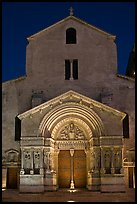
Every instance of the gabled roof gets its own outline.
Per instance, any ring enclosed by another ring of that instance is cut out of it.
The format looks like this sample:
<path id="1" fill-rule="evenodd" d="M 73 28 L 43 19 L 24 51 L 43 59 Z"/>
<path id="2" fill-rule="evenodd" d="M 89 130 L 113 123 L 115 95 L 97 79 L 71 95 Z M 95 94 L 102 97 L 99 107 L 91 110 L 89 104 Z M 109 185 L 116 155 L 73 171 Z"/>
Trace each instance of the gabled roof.
<path id="1" fill-rule="evenodd" d="M 41 32 L 38 32 L 33 35 L 32 35 L 26 39 L 29 41 L 33 39 L 38 36 L 44 32 L 45 32 L 54 27 L 70 19 L 74 20 L 84 25 L 97 31 L 107 36 L 108 37 L 113 39 L 114 41 L 116 37 L 116 36 L 113 35 L 98 28 L 78 18 L 74 16 L 69 16 L 65 18 L 50 26 L 45 29 L 40 31 Z"/>
<path id="2" fill-rule="evenodd" d="M 123 112 L 117 110 L 113 108 L 101 103 L 83 95 L 71 90 L 67 92 L 58 96 L 33 108 L 25 112 L 18 115 L 18 118 L 22 120 L 23 119 L 33 115 L 34 114 L 48 108 L 50 109 L 52 107 L 53 109 L 55 103 L 57 107 L 58 102 L 60 104 L 64 104 L 67 102 L 65 101 L 70 102 L 74 101 L 74 98 L 77 101 L 79 101 L 78 104 L 81 100 L 82 102 L 83 106 L 85 102 L 86 106 L 92 107 L 94 110 L 94 107 L 96 107 L 107 112 L 110 112 L 119 117 L 122 119 L 127 115 Z"/>

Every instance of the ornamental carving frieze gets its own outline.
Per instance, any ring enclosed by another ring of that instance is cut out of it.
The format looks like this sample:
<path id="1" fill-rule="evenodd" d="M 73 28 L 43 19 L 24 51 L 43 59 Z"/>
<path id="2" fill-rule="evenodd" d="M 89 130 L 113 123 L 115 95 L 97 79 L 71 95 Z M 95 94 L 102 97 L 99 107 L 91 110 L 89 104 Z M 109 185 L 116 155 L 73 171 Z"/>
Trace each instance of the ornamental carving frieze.
<path id="1" fill-rule="evenodd" d="M 85 150 L 86 149 L 88 144 L 87 145 L 87 141 L 81 140 L 64 140 L 62 141 L 58 141 L 56 142 L 58 147 L 58 149 L 72 149 L 70 148 L 77 149 L 84 149 Z"/>
<path id="2" fill-rule="evenodd" d="M 60 138 L 58 139 L 69 140 L 81 140 L 85 139 L 85 136 L 83 131 L 82 130 L 81 131 L 79 127 L 72 122 L 66 126 L 65 127 L 60 133 Z"/>

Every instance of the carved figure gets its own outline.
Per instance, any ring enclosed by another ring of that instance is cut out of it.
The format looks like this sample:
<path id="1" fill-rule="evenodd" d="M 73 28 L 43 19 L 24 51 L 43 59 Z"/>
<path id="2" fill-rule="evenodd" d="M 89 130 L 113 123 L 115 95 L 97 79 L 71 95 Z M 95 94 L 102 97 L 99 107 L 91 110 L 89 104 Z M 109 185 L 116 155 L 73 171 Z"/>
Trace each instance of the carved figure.
<path id="1" fill-rule="evenodd" d="M 104 155 L 104 164 L 106 172 L 106 173 L 110 173 L 111 171 L 111 152 L 108 150 L 107 149 Z"/>
<path id="2" fill-rule="evenodd" d="M 27 151 L 28 152 L 24 152 L 24 168 L 26 168 L 30 169 L 31 167 L 31 159 L 30 161 L 31 157 L 31 153 Z"/>
<path id="3" fill-rule="evenodd" d="M 50 152 L 45 152 L 44 157 L 44 163 L 47 170 L 50 170 Z"/>
<path id="4" fill-rule="evenodd" d="M 38 152 L 34 152 L 34 162 L 35 168 L 40 168 L 40 153 Z"/>
<path id="5" fill-rule="evenodd" d="M 74 125 L 75 124 L 71 122 L 69 125 L 65 126 L 65 128 L 61 131 L 60 138 L 62 139 L 66 139 L 66 140 L 70 139 L 74 140 L 74 139 L 78 140 L 79 139 L 84 139 L 85 138 L 84 134 L 82 130 L 80 130 L 78 126 Z"/>

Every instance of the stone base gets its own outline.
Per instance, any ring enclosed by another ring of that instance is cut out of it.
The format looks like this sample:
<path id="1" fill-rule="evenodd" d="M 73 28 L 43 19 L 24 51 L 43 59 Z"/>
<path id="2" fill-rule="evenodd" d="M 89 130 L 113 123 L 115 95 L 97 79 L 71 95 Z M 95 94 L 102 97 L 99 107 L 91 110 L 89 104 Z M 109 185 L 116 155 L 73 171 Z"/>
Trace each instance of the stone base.
<path id="1" fill-rule="evenodd" d="M 88 185 L 87 188 L 89 191 L 96 191 L 94 192 L 98 191 L 96 192 L 100 191 L 100 185 Z"/>
<path id="2" fill-rule="evenodd" d="M 36 193 L 40 192 L 44 192 L 44 184 L 43 175 L 20 175 L 20 182 L 19 191 L 22 192 L 27 192 L 25 193 L 30 192 L 28 193 L 33 192 L 31 193 L 38 192 Z"/>
<path id="3" fill-rule="evenodd" d="M 88 177 L 88 182 L 87 189 L 91 191 L 100 191 L 100 178 L 96 177 L 98 178 L 93 177 L 89 176 L 91 177 Z"/>
<path id="4" fill-rule="evenodd" d="M 44 186 L 36 185 L 38 186 L 21 185 L 20 184 L 19 192 L 22 193 L 40 193 L 44 192 Z"/>
<path id="5" fill-rule="evenodd" d="M 48 186 L 50 185 L 45 185 L 44 187 L 44 191 L 57 191 L 57 186 L 52 186 L 54 185 Z"/>
<path id="6" fill-rule="evenodd" d="M 125 192 L 125 188 L 124 177 L 122 176 L 115 176 L 111 177 L 102 177 L 101 180 L 101 192 Z"/>
<path id="7" fill-rule="evenodd" d="M 48 171 L 47 173 L 46 171 L 46 176 L 44 180 L 44 190 L 47 191 L 56 191 L 57 189 L 57 187 L 56 182 L 57 184 L 56 179 L 56 174 L 53 172 Z"/>
<path id="8" fill-rule="evenodd" d="M 101 192 L 103 193 L 107 192 L 108 194 L 108 192 L 112 193 L 112 192 L 116 193 L 120 193 L 123 192 L 123 194 L 126 190 L 125 191 L 125 186 L 123 185 L 117 185 L 109 184 L 111 185 L 106 184 L 108 185 L 101 185 Z"/>

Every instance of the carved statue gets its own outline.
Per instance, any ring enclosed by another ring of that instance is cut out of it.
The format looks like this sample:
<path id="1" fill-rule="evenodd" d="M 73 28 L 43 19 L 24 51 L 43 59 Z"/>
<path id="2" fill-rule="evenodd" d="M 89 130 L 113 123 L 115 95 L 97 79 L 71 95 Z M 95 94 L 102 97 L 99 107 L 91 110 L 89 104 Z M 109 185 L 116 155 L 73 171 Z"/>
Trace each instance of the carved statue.
<path id="1" fill-rule="evenodd" d="M 44 160 L 45 168 L 48 170 L 50 170 L 50 152 L 45 152 L 44 156 Z"/>
<path id="2" fill-rule="evenodd" d="M 40 154 L 37 150 L 37 152 L 34 152 L 34 164 L 35 168 L 40 168 Z"/>
<path id="3" fill-rule="evenodd" d="M 31 168 L 31 153 L 27 151 L 28 152 L 24 152 L 24 168 L 29 169 Z"/>
<path id="4" fill-rule="evenodd" d="M 95 154 L 93 150 L 91 153 L 91 158 L 90 163 L 91 161 L 90 166 L 92 172 L 95 168 Z"/>
<path id="5" fill-rule="evenodd" d="M 111 170 L 111 154 L 110 150 L 106 150 L 105 154 L 104 155 L 104 166 L 106 170 L 106 173 L 109 173 Z"/>
<path id="6" fill-rule="evenodd" d="M 115 152 L 114 157 L 114 163 L 115 173 L 120 173 L 120 171 L 122 164 L 121 165 L 122 160 L 121 155 L 121 151 L 119 150 Z"/>
<path id="7" fill-rule="evenodd" d="M 72 122 L 69 127 L 69 131 L 68 135 L 69 133 L 69 138 L 72 139 L 74 139 L 75 135 L 75 131 L 74 124 Z"/>
<path id="8" fill-rule="evenodd" d="M 100 168 L 100 156 L 98 151 L 96 150 L 95 150 L 91 152 L 91 162 L 90 160 L 91 164 L 90 167 L 92 171 L 97 170 Z"/>

